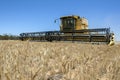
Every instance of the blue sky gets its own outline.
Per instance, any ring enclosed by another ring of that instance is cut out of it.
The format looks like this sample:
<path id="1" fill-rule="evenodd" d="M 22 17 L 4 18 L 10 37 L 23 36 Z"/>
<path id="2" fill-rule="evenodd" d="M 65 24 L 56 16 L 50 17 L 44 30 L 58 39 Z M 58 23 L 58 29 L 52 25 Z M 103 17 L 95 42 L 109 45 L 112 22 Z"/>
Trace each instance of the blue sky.
<path id="1" fill-rule="evenodd" d="M 79 16 L 87 18 L 89 23 L 89 28 L 101 28 L 106 27 L 106 28 L 110 27 L 112 32 L 114 32 L 116 37 L 115 39 L 118 40 L 120 40 L 120 4 L 120 0 L 0 0 L 0 34 L 11 34 L 18 35 L 23 32 L 29 32 L 44 31 L 55 30 L 59 30 L 59 22 L 55 23 L 53 21 L 61 16 L 72 15 L 79 15 Z"/>

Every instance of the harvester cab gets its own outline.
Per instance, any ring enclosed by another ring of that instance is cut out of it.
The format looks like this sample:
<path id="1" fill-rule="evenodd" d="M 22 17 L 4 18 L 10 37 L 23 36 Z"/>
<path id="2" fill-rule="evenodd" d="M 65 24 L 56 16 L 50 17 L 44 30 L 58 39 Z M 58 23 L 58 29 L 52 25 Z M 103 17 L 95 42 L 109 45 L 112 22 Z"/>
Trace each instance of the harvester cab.
<path id="1" fill-rule="evenodd" d="M 79 17 L 80 16 L 64 16 L 60 18 L 61 22 L 60 29 L 60 31 L 64 32 L 68 32 L 78 30 L 84 29 L 88 29 L 88 23 L 87 19 Z"/>

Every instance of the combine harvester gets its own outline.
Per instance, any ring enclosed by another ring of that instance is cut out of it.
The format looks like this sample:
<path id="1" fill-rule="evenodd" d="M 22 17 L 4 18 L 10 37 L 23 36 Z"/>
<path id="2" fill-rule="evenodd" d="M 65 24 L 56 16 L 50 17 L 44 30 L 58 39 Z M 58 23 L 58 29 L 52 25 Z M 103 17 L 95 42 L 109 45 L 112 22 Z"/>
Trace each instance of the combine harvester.
<path id="1" fill-rule="evenodd" d="M 52 31 L 38 32 L 22 33 L 20 34 L 20 38 L 22 41 L 26 40 L 30 39 L 28 40 L 37 41 L 51 41 L 49 42 L 56 41 L 74 41 L 89 43 L 99 43 L 99 44 L 103 43 L 111 45 L 115 44 L 114 43 L 114 33 L 111 33 L 110 28 L 102 28 L 92 29 L 88 29 L 88 23 L 87 19 L 79 17 L 80 16 L 64 16 L 60 18 L 61 23 L 60 26 L 60 31 Z"/>

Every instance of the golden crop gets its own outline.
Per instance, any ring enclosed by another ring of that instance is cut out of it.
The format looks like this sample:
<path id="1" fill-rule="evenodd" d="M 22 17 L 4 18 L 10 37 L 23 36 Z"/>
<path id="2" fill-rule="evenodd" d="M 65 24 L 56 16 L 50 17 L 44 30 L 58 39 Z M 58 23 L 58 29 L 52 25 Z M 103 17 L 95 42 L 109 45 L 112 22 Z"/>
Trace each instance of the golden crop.
<path id="1" fill-rule="evenodd" d="M 53 42 L 52 43 L 46 42 L 34 42 L 24 41 L 26 42 L 18 41 L 0 41 L 0 80 L 120 80 L 120 46 L 119 44 L 112 46 L 102 45 L 98 45 L 84 44 L 77 43 Z"/>

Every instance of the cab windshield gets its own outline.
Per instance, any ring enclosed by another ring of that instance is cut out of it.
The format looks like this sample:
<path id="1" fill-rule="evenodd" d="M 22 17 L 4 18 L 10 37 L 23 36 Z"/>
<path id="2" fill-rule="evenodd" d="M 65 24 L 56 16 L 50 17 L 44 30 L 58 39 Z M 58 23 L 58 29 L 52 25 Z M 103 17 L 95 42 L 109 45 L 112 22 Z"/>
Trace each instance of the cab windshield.
<path id="1" fill-rule="evenodd" d="M 75 23 L 75 19 L 73 18 L 66 18 L 68 19 L 63 19 L 62 22 L 64 28 L 74 28 Z"/>

